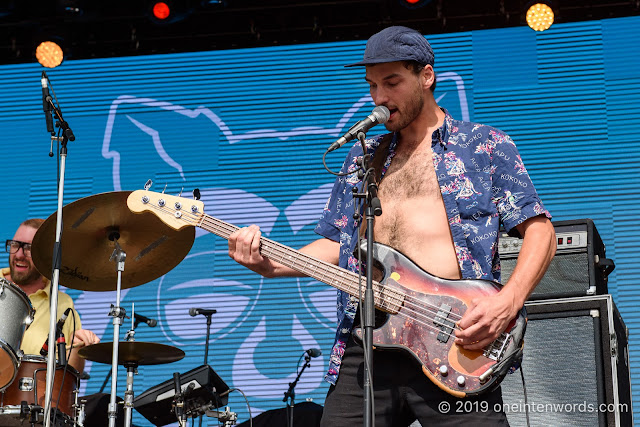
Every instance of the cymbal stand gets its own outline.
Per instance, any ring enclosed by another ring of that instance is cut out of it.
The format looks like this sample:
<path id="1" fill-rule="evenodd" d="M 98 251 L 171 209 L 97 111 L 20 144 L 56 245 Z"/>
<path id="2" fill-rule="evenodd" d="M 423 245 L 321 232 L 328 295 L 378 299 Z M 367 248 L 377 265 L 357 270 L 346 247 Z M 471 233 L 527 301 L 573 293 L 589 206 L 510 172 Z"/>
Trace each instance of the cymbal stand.
<path id="1" fill-rule="evenodd" d="M 133 319 L 135 319 L 134 312 L 134 303 L 132 303 L 132 312 L 131 316 L 132 320 L 132 327 L 125 336 L 125 341 L 134 341 L 135 329 L 138 326 L 139 322 L 137 319 L 134 322 Z M 99 389 L 99 393 L 102 393 L 104 390 L 111 377 L 112 372 L 108 371 L 102 384 L 101 388 Z"/>
<path id="2" fill-rule="evenodd" d="M 113 317 L 113 334 L 111 382 L 111 390 L 110 401 L 108 409 L 109 427 L 115 427 L 116 423 L 117 406 L 116 402 L 117 386 L 117 375 L 118 361 L 119 341 L 120 327 L 126 314 L 126 310 L 120 307 L 121 294 L 122 274 L 124 267 L 126 257 L 126 253 L 123 251 L 118 242 L 119 234 L 116 230 L 109 235 L 109 239 L 115 242 L 115 248 L 109 260 L 117 263 L 117 268 L 116 306 L 112 305 L 109 316 Z"/>
<path id="3" fill-rule="evenodd" d="M 124 425 L 126 427 L 131 427 L 132 423 L 134 390 L 133 392 L 134 374 L 137 374 L 138 363 L 134 362 L 127 362 L 124 366 L 126 367 L 127 373 L 127 378 L 125 395 L 124 404 L 124 412 L 125 416 Z"/>
<path id="4" fill-rule="evenodd" d="M 127 378 L 124 402 L 125 427 L 129 427 L 132 425 L 132 421 L 134 393 L 133 387 L 134 381 L 134 375 L 137 374 L 137 370 L 138 364 L 135 362 L 129 362 L 124 365 L 127 370 Z M 125 342 L 134 342 L 135 328 L 135 307 L 132 302 L 132 309 L 131 318 L 132 322 L 131 329 L 125 334 Z"/>

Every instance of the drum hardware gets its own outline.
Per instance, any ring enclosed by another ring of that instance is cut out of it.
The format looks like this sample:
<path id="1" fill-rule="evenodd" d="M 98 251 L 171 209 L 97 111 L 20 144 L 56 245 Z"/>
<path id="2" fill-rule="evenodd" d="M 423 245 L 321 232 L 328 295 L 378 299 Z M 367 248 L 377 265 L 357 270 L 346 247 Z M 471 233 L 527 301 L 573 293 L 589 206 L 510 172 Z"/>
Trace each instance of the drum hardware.
<path id="1" fill-rule="evenodd" d="M 181 360 L 185 355 L 184 351 L 178 348 L 172 346 L 149 342 L 130 341 L 126 342 L 119 342 L 119 346 L 118 365 L 124 366 L 128 363 L 134 363 L 138 365 L 152 365 L 172 363 Z M 81 348 L 78 353 L 82 357 L 90 361 L 106 364 L 111 364 L 111 358 L 109 354 L 112 346 L 112 342 L 102 342 Z"/>
<path id="2" fill-rule="evenodd" d="M 37 269 L 45 275 L 52 270 L 52 266 L 57 263 L 59 267 L 53 274 L 53 278 L 62 280 L 65 286 L 75 289 L 91 291 L 116 291 L 116 303 L 112 304 L 109 316 L 113 317 L 114 333 L 113 342 L 118 343 L 120 328 L 126 313 L 120 306 L 120 294 L 122 289 L 138 286 L 160 277 L 171 270 L 188 254 L 195 238 L 195 230 L 192 226 L 179 231 L 167 226 L 157 216 L 133 214 L 128 208 L 126 201 L 131 192 L 110 192 L 82 198 L 61 208 L 44 222 L 35 234 L 33 241 L 32 258 Z M 111 401 L 109 407 L 109 427 L 115 427 L 116 409 L 117 372 L 119 344 L 111 347 Z M 47 248 L 53 247 L 55 236 L 59 235 L 53 231 L 62 228 L 61 216 L 65 216 L 64 241 L 55 244 L 63 254 L 55 264 Z M 123 274 L 127 253 L 132 259 L 126 274 Z M 50 303 L 57 308 L 57 289 Z M 116 269 L 110 268 L 110 262 L 116 262 Z"/>
<path id="3" fill-rule="evenodd" d="M 127 371 L 127 383 L 125 394 L 124 410 L 125 416 L 125 426 L 130 427 L 132 420 L 132 411 L 134 407 L 134 393 L 133 388 L 134 376 L 137 372 L 138 365 L 152 365 L 170 363 L 180 360 L 185 356 L 184 351 L 172 346 L 154 343 L 131 341 L 117 342 L 118 351 L 116 353 L 118 358 L 109 357 L 110 351 L 115 346 L 109 342 L 90 345 L 79 350 L 78 354 L 85 359 L 100 363 L 108 364 L 112 364 L 112 361 L 117 360 L 117 365 L 121 365 L 125 367 Z M 109 416 L 113 412 L 114 418 L 110 418 L 115 424 L 115 418 L 116 412 L 111 410 L 111 402 L 110 407 Z M 127 334 L 132 340 L 133 334 Z"/>
<path id="4" fill-rule="evenodd" d="M 204 413 L 209 417 L 215 418 L 223 422 L 223 427 L 230 427 L 236 425 L 237 419 L 237 413 L 233 412 L 230 412 L 230 408 L 227 406 L 224 411 L 216 411 L 208 409 Z"/>
<path id="5" fill-rule="evenodd" d="M 46 358 L 39 355 L 26 355 L 22 357 L 16 379 L 7 389 L 2 392 L 0 415 L 0 426 L 21 426 L 28 422 L 32 424 L 42 423 L 44 419 L 45 385 L 47 377 L 46 366 L 47 362 Z M 75 418 L 74 404 L 79 386 L 78 372 L 71 366 L 66 367 L 58 366 L 55 370 L 53 384 L 53 405 L 56 409 L 50 412 L 55 426 L 65 426 L 72 425 Z"/>
<path id="6" fill-rule="evenodd" d="M 86 415 L 85 411 L 87 399 L 79 399 L 79 391 L 77 388 L 74 392 L 74 402 L 73 406 L 74 412 L 74 419 L 77 427 L 84 427 L 84 423 Z"/>
<path id="7" fill-rule="evenodd" d="M 169 272 L 185 258 L 192 246 L 195 238 L 195 227 L 187 227 L 178 231 L 168 226 L 153 213 L 141 214 L 133 213 L 127 206 L 128 191 L 103 193 L 86 197 L 75 201 L 65 206 L 63 210 L 65 226 L 63 231 L 65 238 L 61 245 L 62 253 L 60 273 L 60 281 L 68 288 L 90 291 L 116 291 L 117 271 L 113 269 L 111 257 L 115 248 L 115 240 L 131 260 L 127 265 L 127 272 L 122 278 L 121 289 L 126 289 L 144 284 L 156 279 Z M 53 239 L 57 214 L 53 213 L 41 226 L 35 234 L 32 245 L 32 258 L 35 266 L 44 275 L 49 278 L 53 263 L 49 250 L 53 245 Z"/>

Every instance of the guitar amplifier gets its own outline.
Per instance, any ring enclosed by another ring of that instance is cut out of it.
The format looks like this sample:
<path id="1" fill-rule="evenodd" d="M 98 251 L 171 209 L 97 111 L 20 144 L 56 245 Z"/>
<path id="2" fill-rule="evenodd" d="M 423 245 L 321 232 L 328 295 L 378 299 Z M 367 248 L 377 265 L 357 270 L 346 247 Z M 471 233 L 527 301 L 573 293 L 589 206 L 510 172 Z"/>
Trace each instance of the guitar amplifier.
<path id="1" fill-rule="evenodd" d="M 528 300 L 572 297 L 608 294 L 607 278 L 615 267 L 613 260 L 606 258 L 605 247 L 591 218 L 553 222 L 557 241 L 557 251 L 546 273 Z M 502 283 L 505 284 L 514 270 L 523 239 L 509 236 L 505 233 L 501 233 L 499 241 L 502 275 Z"/>
<path id="2" fill-rule="evenodd" d="M 511 427 L 564 425 L 573 426 L 607 426 L 625 427 L 633 425 L 628 346 L 628 331 L 610 295 L 592 296 L 527 302 L 528 324 L 524 340 L 524 352 L 521 366 L 525 381 L 523 385 L 520 371 L 505 377 L 501 385 L 505 411 Z M 528 423 L 526 409 L 530 418 Z"/>

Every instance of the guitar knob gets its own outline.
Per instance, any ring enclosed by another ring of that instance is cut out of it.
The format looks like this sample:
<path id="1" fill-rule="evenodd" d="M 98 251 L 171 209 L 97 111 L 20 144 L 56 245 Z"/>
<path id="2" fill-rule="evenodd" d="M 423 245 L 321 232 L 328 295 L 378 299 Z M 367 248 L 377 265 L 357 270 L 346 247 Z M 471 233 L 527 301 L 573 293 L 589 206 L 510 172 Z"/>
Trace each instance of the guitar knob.
<path id="1" fill-rule="evenodd" d="M 465 380 L 464 376 L 458 376 L 457 381 L 458 386 L 460 387 L 464 387 L 465 385 Z"/>
<path id="2" fill-rule="evenodd" d="M 448 374 L 448 367 L 445 365 L 441 365 L 439 368 L 440 374 L 443 376 L 447 376 Z"/>

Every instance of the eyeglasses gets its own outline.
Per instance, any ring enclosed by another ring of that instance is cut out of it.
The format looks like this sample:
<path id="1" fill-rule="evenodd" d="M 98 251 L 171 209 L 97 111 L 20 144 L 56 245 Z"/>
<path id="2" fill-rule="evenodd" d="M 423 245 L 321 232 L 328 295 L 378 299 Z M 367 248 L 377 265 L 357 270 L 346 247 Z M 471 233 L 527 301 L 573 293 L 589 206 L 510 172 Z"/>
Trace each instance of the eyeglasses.
<path id="1" fill-rule="evenodd" d="M 31 248 L 33 244 L 14 240 L 6 240 L 6 252 L 13 254 L 17 253 L 21 247 L 25 256 L 31 256 Z"/>

